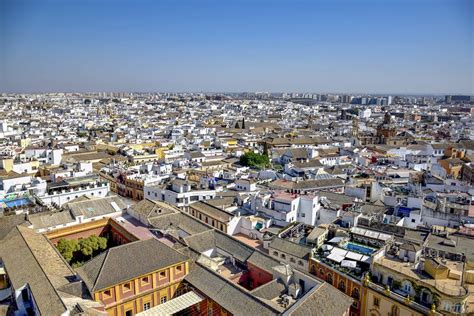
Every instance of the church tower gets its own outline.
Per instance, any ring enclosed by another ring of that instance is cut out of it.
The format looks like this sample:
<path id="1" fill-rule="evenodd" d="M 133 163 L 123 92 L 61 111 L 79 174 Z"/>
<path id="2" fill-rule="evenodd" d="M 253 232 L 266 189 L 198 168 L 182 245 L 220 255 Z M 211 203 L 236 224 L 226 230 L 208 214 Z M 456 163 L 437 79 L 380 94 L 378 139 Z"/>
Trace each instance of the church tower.
<path id="1" fill-rule="evenodd" d="M 359 137 L 359 119 L 356 117 L 354 117 L 352 121 L 352 137 L 357 138 Z"/>

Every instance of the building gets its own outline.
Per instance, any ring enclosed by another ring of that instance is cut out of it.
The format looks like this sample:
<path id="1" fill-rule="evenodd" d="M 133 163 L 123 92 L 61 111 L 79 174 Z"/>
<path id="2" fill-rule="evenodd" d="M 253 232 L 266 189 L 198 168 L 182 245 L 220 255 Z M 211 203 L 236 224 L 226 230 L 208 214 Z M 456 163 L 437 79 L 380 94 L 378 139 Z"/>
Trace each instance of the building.
<path id="1" fill-rule="evenodd" d="M 264 192 L 253 197 L 250 203 L 250 207 L 253 212 L 261 212 L 272 218 L 275 225 L 283 226 L 296 221 L 310 225 L 314 225 L 318 217 L 318 213 L 320 206 L 318 202 L 319 201 L 319 197 L 315 195 L 307 195 L 294 193 L 290 193 L 283 191 L 275 191 L 271 193 Z"/>
<path id="2" fill-rule="evenodd" d="M 95 257 L 78 269 L 78 275 L 84 282 L 94 300 L 101 302 L 109 315 L 118 315 L 131 316 L 150 309 L 184 294 L 183 280 L 189 272 L 189 259 L 156 239 L 152 239 L 136 241 L 112 248 Z"/>
<path id="3" fill-rule="evenodd" d="M 192 204 L 187 208 L 186 212 L 190 215 L 202 222 L 207 224 L 227 234 L 232 235 L 239 229 L 240 221 L 240 217 L 219 208 L 211 205 L 205 202 L 197 202 Z"/>
<path id="4" fill-rule="evenodd" d="M 268 250 L 270 255 L 275 259 L 290 265 L 293 267 L 304 271 L 308 271 L 309 263 L 309 259 L 311 255 L 312 248 L 305 246 L 283 239 L 276 237 L 271 242 L 268 246 Z"/>
<path id="5" fill-rule="evenodd" d="M 170 204 L 181 208 L 186 207 L 195 202 L 214 198 L 216 194 L 216 190 L 207 185 L 203 185 L 180 179 L 175 179 L 165 186 L 155 185 L 145 187 L 144 194 L 145 198 L 153 200 L 164 201 Z"/>
<path id="6" fill-rule="evenodd" d="M 1 261 L 0 280 L 4 280 L 1 284 L 0 293 L 2 300 L 9 300 L 11 312 L 17 315 L 70 315 L 80 311 L 86 314 L 101 315 L 107 315 L 101 304 L 95 303 L 89 295 L 81 295 L 82 282 L 76 280 L 76 273 L 63 259 L 44 235 L 38 234 L 32 229 L 22 226 L 15 226 L 1 239 L 0 255 Z"/>

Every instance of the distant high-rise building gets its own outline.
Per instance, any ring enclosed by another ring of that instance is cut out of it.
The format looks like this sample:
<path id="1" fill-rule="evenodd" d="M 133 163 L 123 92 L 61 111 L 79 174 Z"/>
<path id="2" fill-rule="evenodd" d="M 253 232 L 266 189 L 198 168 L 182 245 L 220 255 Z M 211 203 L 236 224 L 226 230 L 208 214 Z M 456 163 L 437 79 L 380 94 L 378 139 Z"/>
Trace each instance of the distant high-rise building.
<path id="1" fill-rule="evenodd" d="M 341 102 L 344 103 L 350 103 L 352 99 L 352 96 L 348 95 L 345 95 L 341 96 Z"/>
<path id="2" fill-rule="evenodd" d="M 445 98 L 445 102 L 448 103 L 468 103 L 474 99 L 470 96 L 466 95 L 446 95 Z"/>

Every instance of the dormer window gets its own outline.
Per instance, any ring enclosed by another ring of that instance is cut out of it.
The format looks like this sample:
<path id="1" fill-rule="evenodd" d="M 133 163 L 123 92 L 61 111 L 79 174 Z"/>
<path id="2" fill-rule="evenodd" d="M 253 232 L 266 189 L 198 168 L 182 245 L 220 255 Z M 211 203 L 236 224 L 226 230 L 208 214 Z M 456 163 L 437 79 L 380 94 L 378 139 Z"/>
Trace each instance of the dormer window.
<path id="1" fill-rule="evenodd" d="M 127 292 L 125 291 L 130 291 L 131 289 L 131 282 L 130 282 L 123 284 L 124 291 Z"/>

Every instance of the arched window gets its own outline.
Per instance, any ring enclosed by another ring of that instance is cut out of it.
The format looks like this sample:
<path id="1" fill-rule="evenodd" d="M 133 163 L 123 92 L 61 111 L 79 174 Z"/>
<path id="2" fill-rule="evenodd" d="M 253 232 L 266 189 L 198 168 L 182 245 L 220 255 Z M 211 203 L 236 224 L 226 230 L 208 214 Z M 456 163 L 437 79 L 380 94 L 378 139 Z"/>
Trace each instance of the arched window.
<path id="1" fill-rule="evenodd" d="M 454 306 L 454 312 L 457 313 L 461 313 L 462 311 L 462 307 L 461 303 L 456 303 Z"/>
<path id="2" fill-rule="evenodd" d="M 310 268 L 310 272 L 311 274 L 316 275 L 316 268 L 313 264 Z"/>
<path id="3" fill-rule="evenodd" d="M 355 300 L 359 300 L 360 296 L 359 290 L 358 288 L 354 288 L 352 291 L 352 295 L 351 293 L 352 298 L 357 299 Z"/>
<path id="4" fill-rule="evenodd" d="M 327 276 L 326 280 L 327 282 L 328 283 L 332 285 L 333 285 L 333 278 L 331 273 L 328 273 Z"/>
<path id="5" fill-rule="evenodd" d="M 274 251 L 273 254 L 274 256 L 278 256 L 278 252 L 276 251 Z"/>
<path id="6" fill-rule="evenodd" d="M 402 285 L 402 289 L 405 293 L 410 294 L 412 291 L 412 285 L 410 281 L 404 280 L 406 281 L 403 281 Z"/>
<path id="7" fill-rule="evenodd" d="M 451 306 L 450 302 L 444 302 L 443 307 L 444 311 L 451 311 Z"/>
<path id="8" fill-rule="evenodd" d="M 391 316 L 399 316 L 400 314 L 400 310 L 398 306 L 394 305 L 393 304 L 391 311 Z"/>
<path id="9" fill-rule="evenodd" d="M 343 280 L 342 279 L 339 283 L 339 287 L 338 285 L 339 290 L 342 290 L 340 291 L 345 292 L 346 288 L 345 281 Z"/>
<path id="10" fill-rule="evenodd" d="M 421 297 L 421 302 L 427 304 L 431 304 L 432 302 L 432 295 L 430 291 L 429 290 L 424 288 L 425 289 L 422 289 L 420 297 Z"/>
<path id="11" fill-rule="evenodd" d="M 324 275 L 324 271 L 321 267 L 319 270 L 319 274 L 322 278 Z"/>

